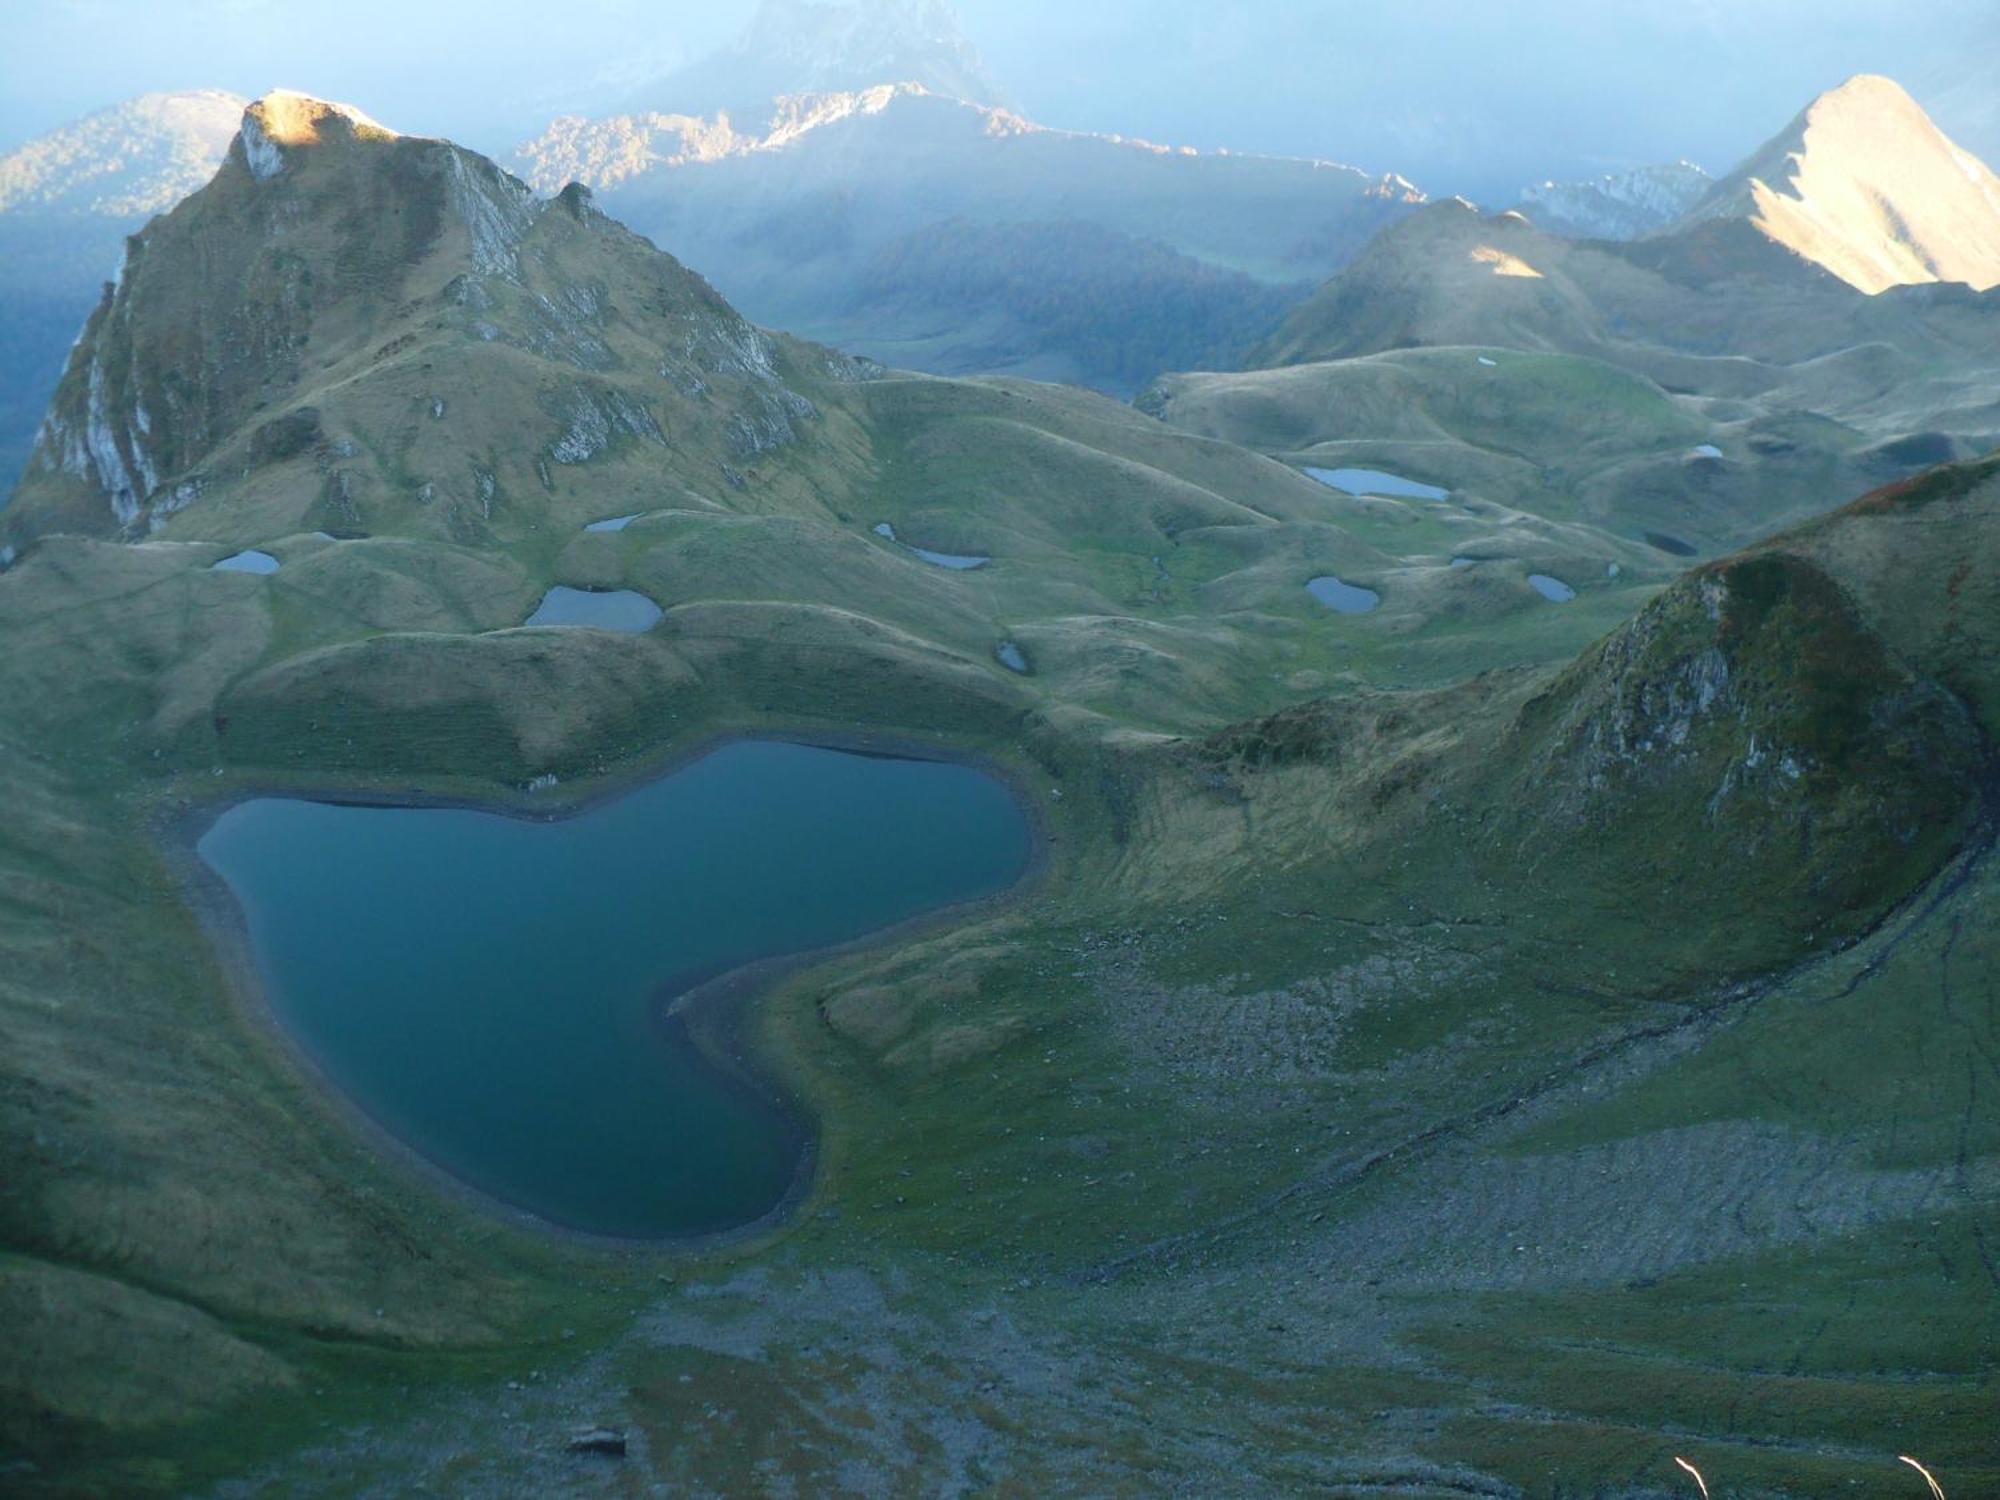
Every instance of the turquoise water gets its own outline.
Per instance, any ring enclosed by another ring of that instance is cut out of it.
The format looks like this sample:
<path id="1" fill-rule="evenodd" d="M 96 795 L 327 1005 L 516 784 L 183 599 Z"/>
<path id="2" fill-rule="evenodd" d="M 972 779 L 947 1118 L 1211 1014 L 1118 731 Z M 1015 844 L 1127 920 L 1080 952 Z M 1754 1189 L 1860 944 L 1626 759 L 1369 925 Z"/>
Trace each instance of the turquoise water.
<path id="1" fill-rule="evenodd" d="M 636 1239 L 718 1231 L 756 1221 L 781 1203 L 807 1148 L 803 1126 L 774 1100 L 708 1062 L 663 1003 L 702 978 L 756 960 L 852 941 L 926 911 L 1003 892 L 1023 878 L 1033 841 L 1023 811 L 999 780 L 964 765 L 869 757 L 772 741 L 730 744 L 662 780 L 570 819 L 542 823 L 471 810 L 345 806 L 288 799 L 253 800 L 224 811 L 196 847 L 238 899 L 275 1018 L 355 1104 L 403 1143 L 483 1192 L 571 1229 Z"/>
<path id="2" fill-rule="evenodd" d="M 1441 501 L 1449 498 L 1450 491 L 1382 471 L 1354 468 L 1329 469 L 1308 467 L 1303 472 L 1322 483 L 1356 496 L 1392 497 Z"/>
<path id="3" fill-rule="evenodd" d="M 992 561 L 990 557 L 978 555 L 962 555 L 948 554 L 911 546 L 908 550 L 921 559 L 936 566 L 954 571 L 972 571 L 984 568 Z"/>
<path id="4" fill-rule="evenodd" d="M 549 590 L 537 609 L 525 623 L 531 627 L 584 627 L 631 634 L 645 634 L 665 617 L 662 608 L 650 598 L 632 591 L 590 591 L 558 586 Z"/>
<path id="5" fill-rule="evenodd" d="M 1575 589 L 1561 580 L 1548 575 L 1538 574 L 1531 574 L 1528 580 L 1531 586 L 1548 601 L 1558 603 L 1569 603 L 1577 597 Z"/>
<path id="6" fill-rule="evenodd" d="M 1347 583 L 1334 576 L 1325 576 L 1309 580 L 1308 590 L 1317 601 L 1331 609 L 1346 614 L 1366 614 L 1378 608 L 1381 602 L 1380 594 L 1372 590 Z"/>
<path id="7" fill-rule="evenodd" d="M 276 574 L 281 566 L 278 559 L 267 553 L 257 550 L 247 550 L 223 559 L 213 564 L 211 571 L 240 572 L 262 575 Z"/>

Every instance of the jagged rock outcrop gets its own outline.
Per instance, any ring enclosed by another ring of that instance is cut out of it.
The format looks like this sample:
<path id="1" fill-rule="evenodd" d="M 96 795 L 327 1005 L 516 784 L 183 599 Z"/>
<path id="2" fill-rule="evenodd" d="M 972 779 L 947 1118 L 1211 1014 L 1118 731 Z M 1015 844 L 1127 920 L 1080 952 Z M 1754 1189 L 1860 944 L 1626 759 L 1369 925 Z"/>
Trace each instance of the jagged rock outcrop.
<path id="1" fill-rule="evenodd" d="M 12 485 L 25 466 L 36 431 L 79 330 L 122 260 L 125 237 L 208 182 L 231 146 L 246 100 L 214 89 L 182 93 L 150 94 L 104 109 L 36 138 L 0 160 L 0 344 L 8 353 L 0 368 L 0 495 Z"/>
<path id="2" fill-rule="evenodd" d="M 1580 871 L 1602 870 L 1606 900 L 1645 906 L 1715 933 L 1717 951 L 1776 952 L 1789 937 L 1859 935 L 1974 837 L 1989 837 L 1997 762 L 1985 715 L 1992 701 L 1992 668 L 1962 664 L 1992 646 L 1993 626 L 1976 613 L 1994 597 L 1995 466 L 1990 463 L 1944 470 L 1691 574 L 1531 699 L 1494 752 L 1493 805 L 1508 809 L 1493 834 L 1535 879 L 1576 880 Z M 1920 635 L 1895 620 L 1914 608 L 1928 618 L 1949 611 L 1959 628 Z M 1949 572 L 1944 601 L 1908 602 L 1940 572 Z"/>

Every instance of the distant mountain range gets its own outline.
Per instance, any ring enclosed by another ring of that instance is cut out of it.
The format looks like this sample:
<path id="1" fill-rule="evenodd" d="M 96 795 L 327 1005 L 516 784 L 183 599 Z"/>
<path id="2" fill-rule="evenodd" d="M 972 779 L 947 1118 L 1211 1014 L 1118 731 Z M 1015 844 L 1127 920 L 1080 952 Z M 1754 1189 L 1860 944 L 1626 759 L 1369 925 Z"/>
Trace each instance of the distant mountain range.
<path id="1" fill-rule="evenodd" d="M 1131 140 L 1047 129 L 1008 112 L 897 82 L 854 93 L 784 97 L 754 129 L 725 116 L 630 115 L 599 121 L 563 120 L 518 153 L 517 169 L 545 193 L 576 179 L 594 188 L 609 211 L 713 275 L 720 288 L 755 317 L 893 363 L 945 373 L 1004 370 L 1125 390 L 1175 364 L 1229 362 L 1272 325 L 1273 318 L 1424 197 L 1408 182 L 1322 162 L 1194 153 Z M 1080 321 L 1086 290 L 1116 276 L 1121 263 L 1133 272 L 1133 291 Z M 1179 322 L 1212 331 L 1192 347 L 1161 316 L 1169 305 L 1192 314 Z M 932 247 L 948 227 L 954 259 L 940 265 Z"/>
<path id="2" fill-rule="evenodd" d="M 518 151 L 510 166 L 544 195 L 580 181 L 614 214 L 709 277 L 747 316 L 891 365 L 947 374 L 1006 373 L 1086 384 L 1128 397 L 1165 370 L 1237 368 L 1310 294 L 1427 197 L 1409 181 L 1326 162 L 1192 152 L 1125 138 L 1048 129 L 1014 113 L 942 0 L 832 4 L 769 0 L 740 41 L 707 63 L 649 85 L 627 114 L 558 120 Z M 1821 98 L 1783 133 L 1720 183 L 1687 162 L 1526 190 L 1520 207 L 1542 230 L 1574 239 L 1702 244 L 1701 256 L 1661 252 L 1701 276 L 1775 250 L 1867 290 L 1935 280 L 2000 281 L 2000 183 L 1887 79 L 1859 79 Z M 0 293 L 0 472 L 16 473 L 67 346 L 130 231 L 207 179 L 235 127 L 241 100 L 206 91 L 145 97 L 39 139 L 0 163 L 0 242 L 8 266 Z"/>
<path id="3" fill-rule="evenodd" d="M 97 112 L 35 140 L 0 161 L 0 214 L 74 214 L 119 221 L 141 220 L 168 209 L 208 181 L 237 130 L 247 99 L 217 89 L 151 94 Z"/>
<path id="4" fill-rule="evenodd" d="M 1125 396 L 1162 369 L 1233 364 L 1288 308 L 1424 195 L 1408 182 L 1322 162 L 1196 153 L 1118 137 L 1046 129 L 1014 112 L 943 0 L 767 0 L 742 38 L 714 58 L 640 90 L 629 110 L 599 119 L 563 118 L 517 152 L 514 168 L 544 193 L 578 180 L 595 189 L 608 210 L 700 268 L 749 315 L 893 364 L 942 373 L 1005 372 L 1090 384 Z"/>
<path id="5" fill-rule="evenodd" d="M 938 94 L 992 107 L 1006 104 L 1006 95 L 963 30 L 949 0 L 764 0 L 747 29 L 734 45 L 637 90 L 625 107 L 632 113 L 732 114 L 753 122 L 764 117 L 774 100 L 785 96 L 852 92 L 891 82 L 911 83 Z"/>
<path id="6" fill-rule="evenodd" d="M 1606 175 L 1591 181 L 1560 183 L 1548 180 L 1523 191 L 1518 207 L 1541 228 L 1566 237 L 1631 240 L 1662 230 L 1687 213 L 1714 185 L 1714 179 L 1700 167 L 1686 161 Z"/>

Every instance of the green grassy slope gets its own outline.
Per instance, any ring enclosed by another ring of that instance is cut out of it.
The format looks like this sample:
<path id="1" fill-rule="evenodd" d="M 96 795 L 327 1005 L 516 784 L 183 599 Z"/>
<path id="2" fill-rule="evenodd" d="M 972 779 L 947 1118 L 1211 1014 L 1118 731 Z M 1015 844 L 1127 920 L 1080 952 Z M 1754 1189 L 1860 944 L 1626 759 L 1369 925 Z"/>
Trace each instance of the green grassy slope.
<path id="1" fill-rule="evenodd" d="M 1904 1042 L 1822 1023 L 1815 994 L 1858 1014 L 1922 952 L 1962 965 L 1984 864 L 1954 877 L 1956 850 L 1980 848 L 1991 693 L 1994 481 L 1961 471 L 1693 577 L 1569 670 L 1500 673 L 1436 695 L 1361 695 L 1209 735 L 1210 708 L 1183 692 L 1151 706 L 1176 732 L 1136 741 L 932 642 L 855 613 L 779 603 L 684 605 L 655 635 L 376 633 L 269 580 L 206 573 L 207 548 L 48 541 L 0 582 L 22 799 L 6 845 L 12 1139 L 6 1294 L 28 1336 L 9 1347 L 7 1440 L 48 1479 L 145 1490 L 267 1462 L 274 1490 L 315 1488 L 280 1459 L 311 1410 L 331 1414 L 341 1474 L 494 1488 L 562 1481 L 562 1424 L 601 1412 L 646 1435 L 643 1462 L 667 1479 L 734 1490 L 760 1472 L 1094 1488 L 1359 1482 L 1627 1482 L 1688 1436 L 1748 1493 L 1830 1494 L 1896 1430 L 1979 1482 L 1974 1413 L 1992 1375 L 1969 1334 L 1903 1342 L 1888 1385 L 1868 1337 L 1919 1291 L 1864 1271 L 1912 1235 L 1947 1251 L 1928 1297 L 1975 1298 L 1977 1213 L 1991 1191 L 1983 1094 L 1951 1125 L 1932 1054 L 1992 1008 L 1979 982 L 1903 1019 Z M 825 1167 L 803 1219 L 771 1245 L 613 1258 L 521 1237 L 370 1160 L 232 1005 L 149 833 L 187 801 L 246 785 L 424 786 L 500 798 L 545 769 L 595 786 L 718 726 L 910 731 L 1002 756 L 1052 799 L 1055 866 L 1028 907 L 796 979 L 760 1008 L 762 1045 L 825 1121 Z M 1785 1376 L 1759 1297 L 1807 1314 L 1843 1307 L 1847 1339 Z M 1706 1161 L 1730 1166 L 1681 1234 L 1615 1202 Z M 1956 625 L 1908 635 L 1881 601 L 1941 558 L 1958 581 Z M 1824 1090 L 1868 1068 L 1894 1130 L 1881 1138 Z M 1515 1234 L 1511 1217 L 1566 1204 L 1574 1176 L 1595 1229 Z M 394 574 L 449 616 L 454 554 L 435 548 L 430 570 Z M 1715 1283 L 1732 1289 L 1696 1357 L 1673 1330 Z M 1722 1081 L 1749 1068 L 1777 1092 L 1745 1100 Z M 154 1375 L 198 1349 L 198 1381 Z M 1207 1440 L 1169 1435 L 1202 1410 Z"/>
<path id="2" fill-rule="evenodd" d="M 1561 1494 L 1672 1491 L 1671 1452 L 1689 1450 L 1742 1495 L 1845 1495 L 1904 1450 L 1935 1458 L 1953 1494 L 1991 1488 L 1993 1133 L 1990 903 L 2000 482 L 1991 464 L 1948 468 L 1669 583 L 1655 572 L 1545 607 L 1505 552 L 1454 571 L 1486 527 L 1588 551 L 1562 523 L 1346 500 L 1282 464 L 1082 394 L 1007 382 L 837 379 L 801 344 L 727 371 L 653 441 L 628 433 L 542 484 L 531 455 L 573 430 L 523 391 L 574 392 L 578 366 L 531 347 L 539 296 L 598 280 L 599 400 L 658 381 L 659 324 L 698 307 L 697 340 L 738 325 L 573 202 L 537 219 L 486 340 L 416 298 L 368 304 L 418 341 L 377 363 L 372 332 L 310 378 L 321 437 L 234 465 L 140 544 L 59 533 L 53 516 L 100 515 L 87 472 L 26 493 L 42 519 L 0 581 L 0 749 L 16 775 L 0 837 L 0 1315 L 0 1470 L 25 1494 L 265 1493 L 844 1492 Z M 232 991 L 176 876 L 175 827 L 241 789 L 432 791 L 525 807 L 537 776 L 580 798 L 630 782 L 717 731 L 919 735 L 1008 767 L 1048 818 L 1049 870 L 1022 904 L 794 975 L 755 1002 L 754 1045 L 823 1125 L 814 1192 L 786 1228 L 748 1244 L 611 1253 L 529 1234 L 416 1181 L 354 1137 Z M 461 525 L 383 478 L 474 433 L 490 443 L 517 500 Z M 643 637 L 514 628 L 551 583 L 648 589 L 667 617 Z M 818 412 L 746 469 L 728 457 L 733 422 L 782 386 Z M 1378 613 L 1332 617 L 1300 585 L 1320 568 L 1382 587 Z M 569 1431 L 603 1421 L 632 1437 L 624 1466 L 564 1454 Z M 351 472 L 360 522 L 313 536 L 328 472 Z M 949 574 L 872 532 L 884 521 L 911 545 L 991 554 L 988 569 Z M 208 454 L 244 454 L 274 419 L 250 399 Z M 245 543 L 282 559 L 267 578 L 209 569 Z M 416 264 L 461 267 L 448 232 Z M 623 533 L 583 534 L 585 521 L 637 512 Z M 994 660 L 999 640 L 1025 648 L 1028 676 Z"/>
<path id="3" fill-rule="evenodd" d="M 1457 202 L 1433 205 L 1391 229 L 1296 312 L 1242 373 L 1174 375 L 1155 382 L 1140 404 L 1176 425 L 1308 464 L 1384 466 L 1538 518 L 1589 526 L 1631 545 L 1668 539 L 1656 556 L 1720 554 L 1927 465 L 1986 452 L 2000 437 L 2000 392 L 1989 351 L 1999 299 L 1963 288 L 1907 288 L 1871 299 L 1787 256 L 1711 232 L 1626 245 L 1568 241 L 1540 232 L 1518 215 L 1484 216 Z"/>

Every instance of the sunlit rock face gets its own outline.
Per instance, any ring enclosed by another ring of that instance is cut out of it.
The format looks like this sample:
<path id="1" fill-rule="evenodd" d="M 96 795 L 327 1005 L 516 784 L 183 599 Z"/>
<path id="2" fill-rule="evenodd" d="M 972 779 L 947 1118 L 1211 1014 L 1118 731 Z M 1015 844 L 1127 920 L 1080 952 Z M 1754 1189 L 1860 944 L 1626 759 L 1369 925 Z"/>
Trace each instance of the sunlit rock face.
<path id="1" fill-rule="evenodd" d="M 522 184 L 445 142 L 405 140 L 354 109 L 281 91 L 246 107 L 222 167 L 208 188 L 131 240 L 123 271 L 90 320 L 39 435 L 27 487 L 39 476 L 96 499 L 100 527 L 131 528 L 155 510 L 165 490 L 167 513 L 199 492 L 202 480 L 191 471 L 252 410 L 299 382 L 307 346 L 337 327 L 341 346 L 365 340 L 380 291 L 399 282 L 414 291 L 451 228 L 470 240 L 474 265 L 497 271 L 540 210 Z M 310 419 L 296 412 L 272 442 L 310 441 Z"/>
<path id="2" fill-rule="evenodd" d="M 1898 285 L 1961 281 L 1981 290 L 2000 284 L 2000 180 L 1986 165 L 1947 137 L 1900 86 L 1888 78 L 1862 75 L 1817 99 L 1789 127 L 1708 194 L 1683 224 L 1744 221 L 1773 242 L 1866 292 L 1877 293 Z"/>

